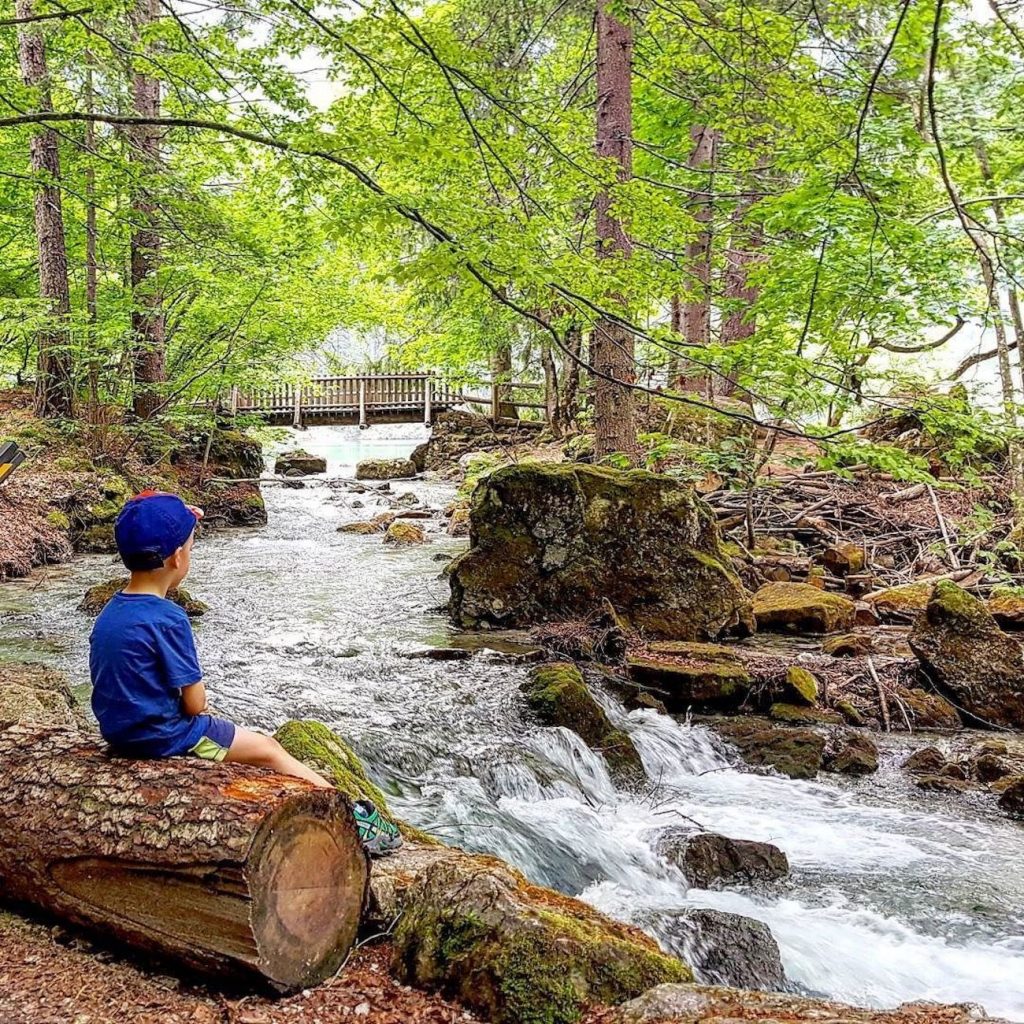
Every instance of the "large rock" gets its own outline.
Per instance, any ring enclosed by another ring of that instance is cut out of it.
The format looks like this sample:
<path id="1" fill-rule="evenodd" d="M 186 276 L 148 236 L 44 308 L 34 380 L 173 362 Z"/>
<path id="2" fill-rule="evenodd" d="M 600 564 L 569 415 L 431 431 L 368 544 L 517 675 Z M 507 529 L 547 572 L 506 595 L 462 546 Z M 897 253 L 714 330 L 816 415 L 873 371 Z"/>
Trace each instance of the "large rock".
<path id="1" fill-rule="evenodd" d="M 43 665 L 0 663 L 0 729 L 16 724 L 76 727 L 80 722 L 76 704 L 67 679 L 62 673 Z"/>
<path id="2" fill-rule="evenodd" d="M 628 674 L 633 681 L 654 692 L 671 713 L 685 713 L 690 710 L 703 711 L 730 711 L 738 709 L 750 695 L 752 678 L 748 670 L 729 648 L 714 644 L 666 642 L 651 644 L 649 655 L 631 655 L 627 661 Z"/>
<path id="3" fill-rule="evenodd" d="M 827 743 L 823 761 L 823 768 L 830 772 L 853 775 L 863 775 L 875 773 L 878 768 L 878 747 L 866 734 L 841 729 L 837 729 L 831 734 Z"/>
<path id="4" fill-rule="evenodd" d="M 327 469 L 326 459 L 312 454 L 302 449 L 279 453 L 275 462 L 274 472 L 279 475 L 302 476 L 325 473 Z"/>
<path id="5" fill-rule="evenodd" d="M 471 548 L 450 565 L 451 615 L 458 624 L 472 626 L 487 623 L 510 627 L 568 618 L 584 618 L 610 601 L 627 625 L 653 638 L 708 639 L 731 629 L 749 629 L 752 623 L 748 598 L 720 545 L 713 513 L 690 489 L 670 478 L 641 471 L 626 472 L 580 465 L 520 464 L 496 470 L 476 487 L 471 504 Z"/>
<path id="6" fill-rule="evenodd" d="M 956 709 L 944 698 L 939 694 L 915 687 L 897 687 L 897 695 L 905 707 L 913 729 L 960 729 L 963 723 Z M 898 727 L 902 720 L 902 715 L 896 715 L 894 724 Z"/>
<path id="7" fill-rule="evenodd" d="M 709 985 L 725 985 L 743 989 L 775 991 L 785 988 L 786 978 L 778 945 L 768 926 L 757 920 L 736 914 L 710 909 L 694 909 L 666 915 L 655 928 L 665 947 L 689 964 L 698 982 Z"/>
<path id="8" fill-rule="evenodd" d="M 91 615 L 98 615 L 115 594 L 121 591 L 129 582 L 129 576 L 121 576 L 96 585 L 88 589 L 78 607 L 79 610 Z M 167 599 L 180 606 L 190 618 L 197 618 L 209 611 L 209 607 L 205 602 L 193 597 L 185 588 L 175 588 L 167 592 Z"/>
<path id="9" fill-rule="evenodd" d="M 717 732 L 736 746 L 744 761 L 751 766 L 772 768 L 780 773 L 796 779 L 812 779 L 820 771 L 826 738 L 812 729 L 775 726 L 765 720 L 739 718 L 719 720 L 712 723 Z"/>
<path id="10" fill-rule="evenodd" d="M 408 521 L 396 520 L 386 527 L 383 543 L 399 546 L 406 546 L 422 544 L 428 542 L 425 532 L 422 527 Z"/>
<path id="11" fill-rule="evenodd" d="M 416 464 L 410 459 L 393 458 L 389 459 L 374 459 L 361 461 L 357 464 L 355 476 L 357 480 L 380 480 L 403 479 L 411 478 L 417 475 Z"/>
<path id="12" fill-rule="evenodd" d="M 698 833 L 686 836 L 669 835 L 657 845 L 659 853 L 682 870 L 693 888 L 706 889 L 719 887 L 723 885 L 776 880 L 789 874 L 788 860 L 785 854 L 773 844 L 749 840 L 735 839 L 715 833 Z"/>
<path id="13" fill-rule="evenodd" d="M 982 601 L 949 581 L 939 581 L 923 615 L 918 618 L 908 639 L 911 647 L 935 685 L 959 710 L 967 723 L 988 726 L 1024 728 L 1024 653 L 1016 640 L 1002 632 Z"/>
<path id="14" fill-rule="evenodd" d="M 999 805 L 1009 816 L 1024 821 L 1024 775 L 1016 779 L 1004 789 L 999 799 Z"/>
<path id="15" fill-rule="evenodd" d="M 871 592 L 861 599 L 872 607 L 882 620 L 888 622 L 913 622 L 926 607 L 934 590 L 934 581 L 923 580 Z"/>
<path id="16" fill-rule="evenodd" d="M 972 1005 L 946 1006 L 933 1003 L 906 1004 L 895 1010 L 862 1009 L 808 997 L 770 992 L 746 992 L 733 988 L 670 984 L 657 987 L 624 1004 L 602 1019 L 605 1024 L 741 1024 L 982 1024 L 1008 1024 L 1008 1022 L 988 1018 Z"/>
<path id="17" fill-rule="evenodd" d="M 592 749 L 603 754 L 613 777 L 629 784 L 642 781 L 645 776 L 641 759 L 630 737 L 624 732 L 613 727 L 604 711 L 590 693 L 578 668 L 567 662 L 545 664 L 535 667 L 521 688 L 528 705 L 544 725 L 564 727 L 576 733 Z"/>
<path id="18" fill-rule="evenodd" d="M 808 584 L 800 583 L 777 582 L 766 584 L 756 592 L 753 599 L 753 610 L 759 630 L 778 632 L 811 633 L 818 634 L 850 629 L 855 624 L 856 608 L 853 602 L 844 596 L 826 592 Z"/>

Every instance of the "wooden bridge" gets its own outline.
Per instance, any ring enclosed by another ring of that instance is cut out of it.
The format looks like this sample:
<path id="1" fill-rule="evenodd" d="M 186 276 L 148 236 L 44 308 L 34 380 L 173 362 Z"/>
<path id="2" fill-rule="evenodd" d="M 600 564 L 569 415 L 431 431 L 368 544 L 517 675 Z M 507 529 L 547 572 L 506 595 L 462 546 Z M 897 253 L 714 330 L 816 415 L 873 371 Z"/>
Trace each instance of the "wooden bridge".
<path id="1" fill-rule="evenodd" d="M 251 392 L 231 391 L 231 412 L 259 415 L 271 423 L 288 423 L 298 428 L 307 422 L 324 425 L 358 425 L 364 428 L 373 423 L 411 423 L 423 421 L 429 427 L 435 414 L 463 404 L 463 397 L 449 388 L 443 381 L 428 373 L 317 377 L 302 385 L 282 384 Z"/>
<path id="2" fill-rule="evenodd" d="M 540 402 L 515 401 L 513 389 L 544 389 L 542 384 L 491 384 L 489 396 L 467 395 L 453 389 L 442 379 L 430 373 L 410 373 L 319 377 L 301 385 L 283 383 L 249 392 L 233 388 L 230 401 L 231 413 L 258 415 L 269 422 L 300 427 L 306 423 L 324 425 L 359 425 L 362 429 L 374 423 L 423 423 L 429 427 L 435 414 L 464 405 L 483 407 L 494 421 L 509 418 L 501 416 L 502 410 L 526 408 L 542 410 L 546 407 Z"/>

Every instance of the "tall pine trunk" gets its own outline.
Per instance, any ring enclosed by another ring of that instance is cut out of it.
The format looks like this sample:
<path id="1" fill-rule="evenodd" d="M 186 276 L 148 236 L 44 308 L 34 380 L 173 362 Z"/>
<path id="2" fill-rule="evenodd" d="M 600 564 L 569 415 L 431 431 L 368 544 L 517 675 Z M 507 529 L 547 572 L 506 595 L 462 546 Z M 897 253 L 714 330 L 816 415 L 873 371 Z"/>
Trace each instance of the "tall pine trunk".
<path id="1" fill-rule="evenodd" d="M 594 370 L 593 391 L 595 433 L 595 456 L 599 460 L 620 452 L 633 465 L 639 461 L 633 392 L 630 386 L 635 381 L 634 336 L 624 325 L 609 317 L 601 317 L 594 324 L 590 341 L 590 361 Z M 596 15 L 597 57 L 596 151 L 599 157 L 612 158 L 618 165 L 618 181 L 628 181 L 632 171 L 632 29 L 609 12 L 605 0 L 599 0 Z M 596 198 L 596 228 L 598 257 L 609 261 L 627 259 L 631 252 L 631 245 L 623 225 L 611 212 L 612 198 L 604 189 Z M 605 301 L 611 304 L 622 304 L 621 296 L 608 295 Z"/>
<path id="2" fill-rule="evenodd" d="M 161 240 L 158 209 L 153 193 L 161 166 L 159 129 L 154 125 L 136 125 L 130 131 L 131 160 L 134 164 L 137 184 L 132 200 L 134 229 L 131 239 L 130 273 L 133 298 L 132 327 L 134 350 L 134 412 L 141 418 L 150 418 L 161 406 L 161 385 L 166 381 L 165 336 L 165 319 L 158 275 L 161 262 Z M 157 118 L 160 113 L 160 82 L 136 69 L 132 77 L 133 98 L 136 115 Z M 158 0 L 138 0 L 134 15 L 135 38 L 141 41 L 146 29 L 157 17 Z"/>
<path id="3" fill-rule="evenodd" d="M 746 223 L 745 219 L 753 202 L 747 197 L 733 214 L 729 247 L 727 251 L 723 285 L 723 293 L 727 310 L 722 320 L 721 341 L 726 346 L 745 342 L 756 334 L 754 308 L 759 296 L 759 289 L 750 283 L 750 270 L 756 262 L 763 240 L 759 227 Z M 748 404 L 752 404 L 750 394 L 737 388 L 737 372 L 732 370 L 720 381 L 719 390 L 722 395 L 735 395 Z"/>
<path id="4" fill-rule="evenodd" d="M 89 323 L 88 348 L 88 380 L 90 415 L 94 423 L 99 421 L 99 381 L 101 360 L 96 348 L 98 339 L 96 329 L 98 313 L 97 223 L 95 157 L 96 150 L 95 125 L 91 120 L 85 124 L 86 178 L 86 307 Z M 86 113 L 93 113 L 95 96 L 93 82 L 92 54 L 87 51 L 86 56 L 85 103 Z"/>
<path id="5" fill-rule="evenodd" d="M 34 219 L 37 242 L 40 297 L 47 303 L 52 322 L 37 333 L 37 368 L 35 390 L 35 410 L 38 416 L 65 417 L 73 414 L 73 384 L 69 326 L 70 300 L 65 236 L 60 187 L 61 175 L 57 132 L 41 125 L 33 135 L 30 144 L 30 160 L 32 172 L 42 180 L 34 195 Z M 39 109 L 53 109 L 47 69 L 44 31 L 40 23 L 26 23 L 20 29 L 18 35 L 19 64 L 25 85 L 35 90 Z M 21 20 L 35 15 L 32 0 L 16 0 L 16 16 Z"/>

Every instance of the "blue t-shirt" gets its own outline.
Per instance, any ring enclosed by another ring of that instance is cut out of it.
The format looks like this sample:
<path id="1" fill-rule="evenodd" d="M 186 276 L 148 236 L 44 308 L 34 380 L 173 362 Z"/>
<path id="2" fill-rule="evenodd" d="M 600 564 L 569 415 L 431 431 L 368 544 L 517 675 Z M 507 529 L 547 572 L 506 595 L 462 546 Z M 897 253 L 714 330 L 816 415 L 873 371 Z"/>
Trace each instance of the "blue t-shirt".
<path id="1" fill-rule="evenodd" d="M 180 688 L 199 682 L 202 677 L 188 615 L 171 601 L 154 596 L 119 592 L 109 601 L 97 619 L 90 638 L 90 668 L 93 687 L 92 706 L 104 738 L 113 745 L 140 756 L 165 757 L 186 753 L 201 739 L 204 724 L 202 716 L 190 717 L 183 712 L 180 700 Z"/>

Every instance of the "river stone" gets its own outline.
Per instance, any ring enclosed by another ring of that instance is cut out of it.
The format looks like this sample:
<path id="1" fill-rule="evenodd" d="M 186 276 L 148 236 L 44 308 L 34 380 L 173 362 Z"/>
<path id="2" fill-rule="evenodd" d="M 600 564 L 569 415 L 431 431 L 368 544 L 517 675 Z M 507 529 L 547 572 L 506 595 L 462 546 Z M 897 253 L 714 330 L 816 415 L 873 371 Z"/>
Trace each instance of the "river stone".
<path id="1" fill-rule="evenodd" d="M 865 594 L 862 600 L 872 607 L 884 622 L 912 622 L 925 610 L 934 590 L 934 581 L 923 580 L 884 589 Z"/>
<path id="2" fill-rule="evenodd" d="M 799 666 L 792 666 L 787 669 L 785 679 L 785 690 L 787 698 L 791 703 L 812 706 L 817 702 L 819 690 L 818 681 L 810 671 Z"/>
<path id="3" fill-rule="evenodd" d="M 382 543 L 400 546 L 416 545 L 426 543 L 427 539 L 424 529 L 415 523 L 405 520 L 397 520 L 388 525 Z"/>
<path id="4" fill-rule="evenodd" d="M 415 477 L 417 473 L 416 464 L 410 459 L 393 458 L 389 459 L 379 459 L 363 460 L 356 464 L 356 480 L 381 480 L 404 479 Z"/>
<path id="5" fill-rule="evenodd" d="M 910 646 L 937 687 L 960 711 L 965 722 L 986 726 L 1024 728 L 1024 653 L 1016 640 L 1002 632 L 982 601 L 946 579 L 937 583 L 924 614 L 916 621 L 909 638 Z"/>
<path id="6" fill-rule="evenodd" d="M 497 469 L 477 485 L 471 501 L 471 548 L 452 563 L 450 612 L 455 622 L 466 627 L 487 623 L 515 628 L 553 620 L 586 618 L 610 601 L 627 626 L 652 638 L 709 639 L 731 629 L 747 630 L 752 626 L 749 599 L 720 545 L 714 513 L 691 489 L 675 479 L 639 470 L 628 472 L 593 466 L 521 463 Z"/>
<path id="7" fill-rule="evenodd" d="M 753 597 L 753 609 L 758 629 L 767 631 L 821 634 L 848 629 L 855 625 L 855 604 L 844 596 L 823 591 L 809 584 L 801 583 L 773 582 L 761 587 Z"/>
<path id="8" fill-rule="evenodd" d="M 302 449 L 297 449 L 292 451 L 283 452 L 277 456 L 274 468 L 275 474 L 293 477 L 325 473 L 327 468 L 326 459 L 312 454 Z"/>
<path id="9" fill-rule="evenodd" d="M 905 706 L 914 728 L 935 729 L 961 729 L 963 724 L 959 714 L 953 706 L 940 695 L 919 688 L 897 687 L 897 695 Z M 897 722 L 901 721 L 901 716 L 897 716 Z"/>
<path id="10" fill-rule="evenodd" d="M 825 1000 L 772 992 L 743 991 L 735 988 L 669 984 L 653 988 L 602 1017 L 603 1024 L 740 1024 L 836 1024 L 980 1024 L 1008 1024 L 986 1017 L 973 1005 L 950 1006 L 924 1002 L 905 1004 L 895 1011 L 851 1007 Z"/>
<path id="11" fill-rule="evenodd" d="M 1020 776 L 1004 789 L 999 799 L 999 805 L 1009 816 L 1024 821 L 1024 776 Z"/>
<path id="12" fill-rule="evenodd" d="M 78 606 L 78 610 L 91 615 L 98 615 L 114 595 L 124 589 L 130 581 L 129 576 L 120 576 L 89 588 Z M 190 618 L 199 618 L 209 610 L 209 605 L 194 597 L 185 588 L 175 588 L 167 592 L 167 599 L 181 607 Z"/>
<path id="13" fill-rule="evenodd" d="M 820 770 L 826 739 L 815 730 L 776 726 L 764 720 L 745 718 L 716 720 L 712 724 L 716 731 L 736 746 L 745 763 L 757 767 L 770 767 L 782 774 L 798 779 L 813 779 Z"/>
<path id="14" fill-rule="evenodd" d="M 840 713 L 824 708 L 804 706 L 785 702 L 774 702 L 769 709 L 769 717 L 777 721 L 798 725 L 838 725 L 843 723 L 844 719 Z"/>
<path id="15" fill-rule="evenodd" d="M 732 838 L 717 833 L 701 833 L 685 836 L 671 833 L 658 843 L 658 851 L 665 859 L 679 867 L 685 874 L 691 887 L 701 889 L 717 888 L 723 885 L 777 880 L 789 874 L 788 858 L 778 847 L 768 843 Z"/>
<path id="16" fill-rule="evenodd" d="M 778 945 L 769 927 L 760 921 L 736 914 L 710 909 L 693 909 L 663 916 L 655 927 L 664 947 L 690 965 L 698 982 L 709 985 L 725 985 L 743 989 L 774 991 L 785 988 L 786 978 Z"/>
<path id="17" fill-rule="evenodd" d="M 603 755 L 613 779 L 625 783 L 635 783 L 645 778 L 642 762 L 631 738 L 624 732 L 613 727 L 604 711 L 590 693 L 578 668 L 569 662 L 556 662 L 536 666 L 521 687 L 528 705 L 544 725 L 564 727 L 577 734 L 588 747 Z"/>
<path id="18" fill-rule="evenodd" d="M 627 658 L 627 671 L 633 681 L 652 690 L 671 712 L 684 713 L 692 709 L 698 711 L 730 711 L 738 709 L 749 698 L 752 682 L 750 673 L 729 648 L 713 644 L 665 642 L 650 644 L 651 654 L 646 656 L 634 655 Z"/>
<path id="19" fill-rule="evenodd" d="M 875 647 L 873 638 L 869 634 L 859 633 L 851 633 L 827 638 L 822 644 L 822 653 L 834 657 L 852 657 L 865 656 L 873 653 Z"/>
<path id="20" fill-rule="evenodd" d="M 865 734 L 837 728 L 829 737 L 825 750 L 823 761 L 824 770 L 836 773 L 854 775 L 863 775 L 875 773 L 878 768 L 878 749 L 875 743 Z"/>

